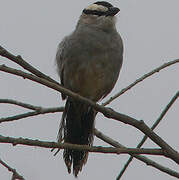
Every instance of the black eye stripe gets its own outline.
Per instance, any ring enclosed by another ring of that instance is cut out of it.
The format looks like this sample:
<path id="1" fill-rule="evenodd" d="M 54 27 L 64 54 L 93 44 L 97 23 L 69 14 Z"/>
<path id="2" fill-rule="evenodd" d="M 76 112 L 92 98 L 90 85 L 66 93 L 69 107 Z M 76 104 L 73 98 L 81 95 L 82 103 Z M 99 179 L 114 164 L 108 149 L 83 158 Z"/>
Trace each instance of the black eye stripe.
<path id="1" fill-rule="evenodd" d="M 98 11 L 96 10 L 91 10 L 85 9 L 84 8 L 83 13 L 93 15 L 103 16 L 107 14 L 107 12 Z"/>
<path id="2" fill-rule="evenodd" d="M 108 8 L 113 7 L 112 4 L 109 3 L 105 1 L 97 1 L 99 2 L 95 2 L 94 4 L 101 5 Z"/>

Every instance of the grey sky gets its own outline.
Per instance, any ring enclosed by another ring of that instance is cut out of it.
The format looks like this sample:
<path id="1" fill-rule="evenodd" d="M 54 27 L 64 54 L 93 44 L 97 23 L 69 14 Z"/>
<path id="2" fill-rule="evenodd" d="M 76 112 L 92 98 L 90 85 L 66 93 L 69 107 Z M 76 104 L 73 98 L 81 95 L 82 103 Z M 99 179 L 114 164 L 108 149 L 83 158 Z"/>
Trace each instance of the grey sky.
<path id="1" fill-rule="evenodd" d="M 16 55 L 20 54 L 28 62 L 56 80 L 58 80 L 55 68 L 54 60 L 57 46 L 61 39 L 75 28 L 76 23 L 83 9 L 89 4 L 95 2 L 82 0 L 74 1 L 67 0 L 65 1 L 56 0 L 52 1 L 34 0 L 28 1 L 18 0 L 14 1 L 8 0 L 0 0 L 0 44 L 8 50 Z M 123 38 L 125 49 L 124 61 L 120 77 L 113 91 L 106 99 L 128 85 L 145 73 L 162 64 L 171 60 L 179 58 L 179 25 L 178 21 L 179 17 L 179 0 L 159 0 L 129 0 L 121 1 L 111 0 L 110 3 L 120 8 L 121 11 L 118 16 L 117 28 Z M 126 93 L 109 105 L 115 110 L 138 119 L 143 119 L 150 127 L 166 105 L 179 88 L 179 63 L 164 70 L 150 78 Z M 55 158 L 52 154 L 49 149 L 36 148 L 21 146 L 12 147 L 12 145 L 0 144 L 1 151 L 0 157 L 13 167 L 28 180 L 40 180 L 59 179 L 70 180 L 75 178 L 68 174 L 63 160 L 61 151 Z M 33 104 L 47 107 L 62 106 L 63 104 L 58 93 L 35 83 L 1 72 L 0 73 L 0 79 L 1 89 L 0 98 L 10 98 Z M 0 129 L 0 134 L 7 136 L 22 137 L 51 141 L 56 141 L 56 137 L 61 116 L 61 113 L 57 113 L 29 118 L 15 122 L 5 123 L 1 124 Z M 88 161 L 78 179 L 103 179 L 107 180 L 116 178 L 128 157 L 127 155 L 107 155 L 90 153 Z M 102 115 L 98 115 L 96 122 L 96 127 L 111 137 L 123 144 L 129 147 L 135 147 L 143 135 L 139 131 L 132 127 L 115 121 L 106 119 Z M 179 150 L 179 144 L 175 137 L 178 135 L 178 116 L 179 100 L 172 107 L 155 132 L 170 144 L 175 149 Z M 139 179 L 158 179 L 167 180 L 175 179 L 153 168 L 147 166 L 141 162 L 134 160 L 123 177 L 122 180 Z M 6 105 L 0 104 L 0 117 L 3 117 L 25 112 L 25 110 L 12 105 Z M 151 158 L 178 171 L 177 165 L 171 161 L 168 161 L 163 158 L 155 157 Z M 0 179 L 6 180 L 10 179 L 11 175 L 4 167 L 0 166 Z M 19 68 L 17 65 L 0 56 L 0 64 L 5 64 L 12 67 Z M 149 139 L 144 147 L 156 147 Z M 95 145 L 106 145 L 102 141 L 95 139 Z"/>

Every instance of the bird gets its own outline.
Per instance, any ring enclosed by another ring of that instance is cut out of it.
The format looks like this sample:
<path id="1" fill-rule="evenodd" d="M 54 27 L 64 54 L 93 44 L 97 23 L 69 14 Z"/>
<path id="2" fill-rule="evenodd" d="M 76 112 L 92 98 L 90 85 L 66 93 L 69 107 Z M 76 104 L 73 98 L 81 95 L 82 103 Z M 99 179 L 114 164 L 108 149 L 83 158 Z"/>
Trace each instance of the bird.
<path id="1" fill-rule="evenodd" d="M 57 69 L 62 86 L 94 102 L 100 101 L 110 93 L 117 81 L 123 61 L 123 42 L 121 37 L 116 28 L 116 16 L 120 9 L 105 1 L 98 1 L 84 8 L 80 16 L 75 29 L 70 35 L 64 37 L 64 38 L 59 44 L 57 49 L 56 58 Z M 57 139 L 59 143 L 61 142 L 82 145 L 92 146 L 93 142 L 93 139 L 95 119 L 96 112 L 93 107 L 62 93 L 62 100 L 66 100 L 65 109 L 62 116 Z M 83 150 L 64 149 L 63 156 L 64 161 L 67 167 L 68 173 L 71 173 L 72 168 L 74 176 L 77 177 L 82 168 L 86 164 L 88 157 L 88 152 Z"/>

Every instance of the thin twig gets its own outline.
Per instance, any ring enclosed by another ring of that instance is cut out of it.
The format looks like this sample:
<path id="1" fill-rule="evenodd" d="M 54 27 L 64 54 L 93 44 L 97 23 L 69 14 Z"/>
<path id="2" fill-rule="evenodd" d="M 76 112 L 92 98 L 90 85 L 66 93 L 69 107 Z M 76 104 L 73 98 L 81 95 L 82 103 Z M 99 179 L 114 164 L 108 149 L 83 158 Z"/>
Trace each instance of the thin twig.
<path id="1" fill-rule="evenodd" d="M 11 167 L 1 159 L 0 160 L 0 164 L 4 166 L 4 167 L 8 169 L 8 171 L 12 172 L 13 174 L 13 179 L 16 180 L 26 180 L 23 178 L 24 177 L 20 175 L 16 170 L 17 169 L 14 169 Z"/>
<path id="2" fill-rule="evenodd" d="M 175 177 L 179 178 L 179 173 L 173 170 L 163 166 L 156 162 L 146 157 L 141 155 L 137 155 L 133 154 L 132 156 L 139 160 L 143 162 L 147 165 L 151 166 L 165 173 L 167 173 L 167 174 L 172 176 Z M 121 148 L 119 147 L 126 147 L 124 146 L 118 142 L 109 137 L 105 135 L 101 132 L 99 130 L 95 129 L 95 132 L 94 132 L 96 136 L 97 137 L 99 138 L 105 142 L 115 147 Z"/>
<path id="3" fill-rule="evenodd" d="M 22 71 L 7 67 L 5 65 L 1 65 L 0 68 L 0 70 L 6 72 L 29 79 L 35 82 L 37 82 L 46 86 L 53 89 L 65 94 L 68 96 L 72 97 L 91 106 L 96 110 L 102 113 L 103 113 L 103 115 L 114 120 L 115 120 L 131 125 L 135 127 L 141 131 L 145 134 L 153 141 L 163 149 L 167 151 L 169 157 L 178 164 L 179 164 L 179 153 L 176 151 L 170 146 L 160 137 L 149 128 L 144 122 L 143 120 L 139 121 L 133 118 L 123 114 L 119 113 L 115 111 L 110 108 L 106 108 L 97 104 L 92 101 L 73 92 L 65 88 L 60 86 L 55 83 L 49 82 L 49 81 L 42 78 L 37 77 L 31 74 L 26 73 Z"/>
<path id="4" fill-rule="evenodd" d="M 30 104 L 25 103 L 10 99 L 0 99 L 0 103 L 12 104 L 15 105 L 28 109 L 35 110 L 39 110 L 43 108 L 39 106 L 35 106 Z"/>
<path id="5" fill-rule="evenodd" d="M 23 67 L 25 69 L 31 72 L 39 77 L 43 77 L 43 78 L 55 83 L 57 84 L 59 83 L 55 81 L 49 77 L 39 71 L 26 62 L 20 57 L 22 56 L 15 56 L 10 53 L 6 50 L 0 46 L 0 55 L 1 55 L 8 58 L 9 59 Z M 155 73 L 160 71 L 162 69 L 166 67 L 175 63 L 179 62 L 179 60 L 174 60 L 177 61 L 173 63 L 171 62 L 167 63 L 163 65 L 162 66 L 155 69 L 149 73 L 145 74 L 145 75 L 138 79 L 133 83 L 124 89 L 123 89 L 117 94 L 111 98 L 105 103 L 102 105 L 106 105 L 108 104 L 113 100 L 118 97 L 125 92 L 134 86 L 138 83 Z M 34 108 L 33 110 L 35 110 Z"/>
<path id="6" fill-rule="evenodd" d="M 133 155 L 134 157 L 143 162 L 146 163 L 146 164 L 156 168 L 161 171 L 166 173 L 172 176 L 177 177 L 179 178 L 179 173 L 176 172 L 157 163 L 143 156 L 139 155 Z M 100 132 L 101 131 L 95 130 L 95 134 L 96 136 L 109 144 L 119 148 L 124 147 L 124 146 L 113 140 Z M 54 108 L 53 112 L 59 112 L 58 108 L 56 108 L 58 107 Z M 37 106 L 31 105 L 28 107 L 35 107 Z M 41 107 L 41 109 L 46 109 L 42 107 Z M 18 103 L 21 104 L 21 102 Z M 12 102 L 14 102 L 13 100 Z M 48 107 L 47 109 L 49 109 Z M 11 100 L 10 101 L 11 103 Z"/>
<path id="7" fill-rule="evenodd" d="M 179 90 L 173 97 L 167 105 L 162 112 L 159 117 L 152 126 L 151 129 L 154 130 L 161 121 L 162 119 L 170 108 L 174 103 L 179 96 Z M 132 163 L 133 157 L 131 156 L 126 163 L 120 172 L 116 180 L 119 180 L 122 176 L 126 170 L 130 163 L 131 161 Z M 145 135 L 141 141 L 137 146 L 137 148 L 140 148 L 144 143 L 147 139 L 148 137 Z"/>
<path id="8" fill-rule="evenodd" d="M 177 177 L 179 178 L 179 173 L 177 173 L 177 172 L 163 166 L 143 156 L 139 155 L 134 155 L 132 156 L 139 160 L 147 164 L 148 165 L 149 165 L 156 168 L 157 169 L 168 174 L 172 176 Z M 122 147 L 126 147 L 120 144 L 116 141 L 115 141 L 109 137 L 108 137 L 99 131 L 97 130 L 95 130 L 95 135 L 99 138 L 113 146 L 121 148 Z M 52 111 L 55 112 L 59 112 L 60 108 L 59 110 L 58 107 L 54 107 Z M 31 105 L 28 107 L 35 107 L 37 106 Z M 46 109 L 42 107 L 41 107 L 41 109 Z M 18 103 L 21 104 L 21 103 L 22 102 Z M 49 109 L 51 108 L 46 108 Z M 12 102 L 14 102 L 13 100 Z M 11 103 L 11 100 L 10 101 Z"/>
<path id="9" fill-rule="evenodd" d="M 41 77 L 52 82 L 57 84 L 60 85 L 59 83 L 48 76 L 41 72 L 31 65 L 24 60 L 20 55 L 16 56 L 7 51 L 6 49 L 1 46 L 0 47 L 0 55 L 7 58 L 12 61 L 16 63 L 22 67 L 35 75 L 39 77 Z M 145 74 L 134 82 L 123 89 L 118 93 L 102 104 L 104 106 L 105 106 L 121 95 L 123 94 L 130 89 L 140 82 L 154 74 L 167 67 L 174 64 L 179 62 L 179 59 L 175 59 L 177 60 L 170 61 L 158 67 L 146 74 Z"/>
<path id="10" fill-rule="evenodd" d="M 20 138 L 7 137 L 0 135 L 0 142 L 3 143 L 10 143 L 14 145 L 14 146 L 19 144 L 24 145 L 41 147 L 46 148 L 52 148 L 65 149 L 65 148 L 77 150 L 85 150 L 90 152 L 103 153 L 122 154 L 141 154 L 158 155 L 165 156 L 166 154 L 164 150 L 160 149 L 147 148 L 143 149 L 135 148 L 115 148 L 111 147 L 93 146 L 89 147 L 88 145 L 79 145 L 75 144 L 63 143 L 50 142 L 35 140 L 30 139 Z"/>
<path id="11" fill-rule="evenodd" d="M 64 107 L 59 107 L 55 108 L 42 108 L 38 110 L 32 112 L 28 112 L 26 113 L 20 114 L 13 116 L 4 118 L 0 118 L 0 123 L 7 122 L 11 121 L 18 120 L 29 117 L 38 115 L 42 114 L 53 113 L 58 112 L 62 112 L 64 111 Z"/>
<path id="12" fill-rule="evenodd" d="M 35 68 L 24 60 L 22 58 L 20 55 L 16 56 L 7 51 L 6 49 L 1 46 L 0 47 L 0 55 L 7 58 L 12 61 L 16 63 L 25 69 L 32 73 L 41 78 L 43 78 L 50 81 L 51 82 L 55 83 L 59 85 L 60 85 L 60 84 L 48 76 L 43 73 L 37 69 Z"/>
<path id="13" fill-rule="evenodd" d="M 120 91 L 120 92 L 116 94 L 108 100 L 101 105 L 105 106 L 108 105 L 110 103 L 115 99 L 119 97 L 119 96 L 123 94 L 130 89 L 136 85 L 141 82 L 145 79 L 149 77 L 163 69 L 172 65 L 176 63 L 179 63 L 179 59 L 175 59 L 177 60 L 168 61 L 170 62 L 165 63 L 162 65 L 154 69 L 148 73 L 144 74 L 143 76 L 139 78 L 134 82 L 129 85 L 125 88 Z"/>
<path id="14" fill-rule="evenodd" d="M 177 177 L 179 178 L 179 173 L 176 172 L 157 163 L 143 156 L 139 155 L 134 155 L 132 156 L 139 160 L 155 168 L 172 176 Z M 111 145 L 115 147 L 121 148 L 122 147 L 126 147 L 122 145 L 110 138 L 105 135 L 99 131 L 95 129 L 95 135 L 102 140 Z M 53 111 L 54 112 L 59 112 L 58 107 L 55 107 Z M 28 104 L 30 105 L 26 107 L 38 107 L 36 106 Z M 9 102 L 16 102 L 18 101 L 8 100 L 10 101 L 6 101 Z M 18 104 L 22 104 L 20 101 Z M 41 109 L 46 109 L 42 107 L 41 107 Z M 49 109 L 48 107 L 47 109 Z"/>

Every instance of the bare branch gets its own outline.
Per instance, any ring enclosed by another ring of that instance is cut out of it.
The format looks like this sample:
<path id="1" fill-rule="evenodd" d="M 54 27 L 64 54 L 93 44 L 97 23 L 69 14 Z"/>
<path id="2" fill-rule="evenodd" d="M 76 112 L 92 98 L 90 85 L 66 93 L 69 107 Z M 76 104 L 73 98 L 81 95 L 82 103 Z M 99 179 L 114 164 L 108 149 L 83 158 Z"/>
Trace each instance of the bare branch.
<path id="1" fill-rule="evenodd" d="M 62 112 L 64 111 L 64 107 L 59 107 L 55 108 L 42 108 L 32 112 L 29 112 L 13 116 L 4 118 L 0 118 L 0 123 L 4 122 L 15 121 L 13 120 L 18 120 L 29 117 L 38 115 L 42 114 L 53 113 L 58 112 Z"/>
<path id="2" fill-rule="evenodd" d="M 179 164 L 179 153 L 176 151 L 170 146 L 160 137 L 149 128 L 144 122 L 143 120 L 139 121 L 133 118 L 123 114 L 119 113 L 115 111 L 110 108 L 106 108 L 97 104 L 92 101 L 77 94 L 63 87 L 42 78 L 37 77 L 31 74 L 25 73 L 22 71 L 7 67 L 5 65 L 1 65 L 0 68 L 0 70 L 6 72 L 20 76 L 24 78 L 26 78 L 44 85 L 48 87 L 63 93 L 67 95 L 68 96 L 73 97 L 73 98 L 83 102 L 91 106 L 96 110 L 102 113 L 103 113 L 103 115 L 114 120 L 115 120 L 131 125 L 135 127 L 141 131 L 145 134 L 153 141 L 163 149 L 167 151 L 169 157 L 174 161 Z"/>
<path id="3" fill-rule="evenodd" d="M 137 155 L 133 154 L 132 156 L 141 161 L 145 163 L 147 163 L 145 164 L 153 167 L 163 172 L 175 177 L 179 178 L 179 173 L 175 171 L 161 165 L 150 159 L 146 157 L 141 155 Z M 101 132 L 99 130 L 95 129 L 95 133 L 96 137 L 100 138 L 100 139 L 109 144 L 115 147 L 121 148 L 119 147 L 126 147 L 122 145 L 116 141 L 105 135 Z"/>
<path id="4" fill-rule="evenodd" d="M 14 145 L 14 146 L 19 144 L 24 145 L 41 147 L 46 148 L 54 148 L 63 149 L 65 148 L 79 150 L 85 150 L 90 152 L 103 153 L 123 154 L 130 154 L 128 153 L 137 154 L 143 154 L 156 155 L 160 155 L 165 156 L 165 151 L 161 149 L 151 149 L 147 148 L 143 149 L 135 148 L 116 148 L 110 147 L 94 146 L 90 147 L 87 145 L 81 145 L 65 143 L 47 142 L 43 141 L 35 140 L 20 138 L 7 137 L 0 135 L 0 142 L 3 143 L 10 143 Z"/>
<path id="5" fill-rule="evenodd" d="M 171 147 L 151 130 L 155 128 L 159 123 L 168 110 L 176 99 L 174 100 L 172 104 L 169 103 L 165 110 L 164 110 L 159 118 L 156 122 L 152 127 L 155 127 L 150 129 L 143 121 L 138 121 L 135 119 L 125 115 L 116 112 L 109 108 L 104 109 L 100 106 L 91 101 L 76 94 L 64 88 L 57 82 L 44 74 L 35 68 L 25 61 L 23 60 L 21 56 L 15 56 L 0 46 L 0 55 L 7 58 L 12 61 L 18 64 L 25 69 L 32 73 L 36 75 L 36 76 L 26 73 L 10 68 L 7 70 L 8 67 L 3 66 L 0 70 L 14 74 L 26 78 L 44 85 L 57 91 L 62 92 L 94 107 L 98 111 L 102 113 L 107 117 L 116 120 L 120 121 L 124 123 L 129 124 L 135 127 L 141 131 L 146 134 L 141 142 L 137 147 L 141 147 L 147 138 L 147 136 L 166 151 L 158 149 L 141 149 L 137 148 L 135 149 L 122 147 L 122 149 L 110 148 L 104 149 L 101 147 L 91 147 L 95 149 L 84 149 L 91 152 L 96 152 L 105 151 L 102 153 L 114 153 L 119 154 L 124 153 L 128 153 L 132 156 L 138 159 L 141 160 L 147 164 L 157 168 L 164 172 L 165 172 L 173 176 L 178 177 L 178 173 L 175 172 L 169 169 L 157 164 L 153 161 L 145 157 L 136 154 L 144 153 L 149 154 L 153 152 L 155 154 L 160 153 L 157 155 L 164 155 L 171 158 L 176 162 L 179 163 L 179 154 Z M 40 114 L 51 113 L 56 112 L 60 112 L 64 110 L 64 108 L 44 108 L 28 104 L 6 99 L 0 99 L 0 103 L 5 103 L 14 104 L 28 109 L 35 110 L 34 112 L 30 112 L 10 117 L 0 119 L 0 123 L 10 121 L 21 119 L 27 117 L 34 116 Z M 145 79 L 149 77 L 155 73 L 171 65 L 179 62 L 179 59 L 177 59 L 166 63 L 159 67 L 144 75 L 112 97 L 109 100 L 102 104 L 104 106 L 108 104 L 121 95 Z M 61 145 L 65 145 L 65 148 L 72 148 L 72 149 L 76 148 L 80 150 L 80 148 L 90 148 L 88 147 L 79 147 L 75 145 L 67 144 L 59 144 Z M 14 180 L 17 174 L 13 173 Z M 177 91 L 177 98 L 179 94 Z M 18 144 L 16 141 L 14 145 Z M 35 77 L 41 77 L 39 79 Z M 20 137 L 19 140 L 23 140 Z M 53 143 L 52 141 L 48 143 Z M 48 80 L 45 82 L 44 80 Z M 0 138 L 4 136 L 0 136 Z M 132 159 L 132 157 L 128 160 Z"/>
<path id="6" fill-rule="evenodd" d="M 12 61 L 16 63 L 25 69 L 39 77 L 42 78 L 49 80 L 49 81 L 54 83 L 58 84 L 60 84 L 48 76 L 41 72 L 37 69 L 35 68 L 25 61 L 24 61 L 20 55 L 16 56 L 12 54 L 5 49 L 1 46 L 0 47 L 0 55 L 7 58 Z"/>
<path id="7" fill-rule="evenodd" d="M 170 61 L 154 69 L 148 73 L 144 74 L 143 76 L 139 78 L 134 82 L 129 85 L 125 88 L 120 91 L 120 92 L 116 94 L 104 103 L 101 105 L 105 106 L 112 102 L 113 100 L 117 98 L 121 95 L 125 93 L 125 92 L 129 90 L 133 87 L 147 78 L 158 72 L 163 69 L 177 63 L 179 63 L 179 59 L 175 59 L 177 60 Z"/>
<path id="8" fill-rule="evenodd" d="M 162 119 L 173 104 L 179 96 L 179 90 L 173 97 L 164 109 L 159 117 L 152 126 L 151 129 L 154 130 L 161 121 Z M 126 170 L 130 163 L 133 159 L 133 157 L 131 156 L 126 163 L 122 169 L 120 173 L 117 178 L 117 180 L 119 180 L 122 176 Z M 137 146 L 137 148 L 140 148 L 144 143 L 147 139 L 148 137 L 145 135 L 141 141 Z"/>
<path id="9" fill-rule="evenodd" d="M 149 165 L 158 169 L 161 171 L 166 173 L 172 176 L 177 177 L 179 178 L 179 173 L 176 172 L 157 163 L 143 156 L 139 155 L 134 155 L 132 156 L 139 160 L 147 164 L 148 165 Z M 95 129 L 95 135 L 99 138 L 106 142 L 107 143 L 114 146 L 115 147 L 121 148 L 126 147 L 122 145 L 110 138 L 105 135 L 99 131 Z M 20 102 L 16 103 L 18 101 L 10 100 L 5 101 L 7 100 L 4 101 L 8 103 L 9 102 L 13 104 L 14 101 L 15 103 L 15 104 L 19 104 L 20 105 L 25 103 Z M 54 112 L 60 112 L 60 108 L 56 107 L 54 108 L 47 108 L 47 109 L 52 109 L 53 113 Z M 39 107 L 37 106 L 33 106 L 35 105 L 28 104 L 27 108 L 30 107 L 30 108 L 33 107 L 31 108 L 35 107 Z M 41 109 L 45 109 L 46 108 L 41 107 Z M 3 99 L 2 102 L 0 99 L 0 103 L 1 102 L 3 103 Z M 32 112 L 35 113 L 37 112 Z"/>
<path id="10" fill-rule="evenodd" d="M 11 121 L 18 120 L 29 117 L 38 115 L 43 114 L 59 112 L 63 112 L 64 111 L 64 107 L 60 107 L 46 108 L 38 106 L 36 106 L 29 104 L 17 101 L 10 99 L 0 99 L 0 103 L 5 103 L 17 105 L 21 107 L 33 110 L 36 110 L 32 112 L 28 112 L 26 113 L 20 114 L 13 116 L 4 118 L 0 118 L 0 123 L 7 122 Z"/>
<path id="11" fill-rule="evenodd" d="M 179 173 L 176 172 L 159 164 L 154 161 L 151 160 L 143 156 L 139 155 L 134 155 L 132 156 L 139 160 L 145 163 L 146 163 L 146 164 L 158 169 L 159 170 L 168 174 L 172 176 L 177 177 L 179 178 Z M 111 145 L 115 147 L 121 148 L 126 147 L 122 145 L 110 138 L 100 132 L 101 131 L 95 130 L 95 135 L 99 138 Z M 58 108 L 53 108 L 53 112 L 59 112 Z M 46 109 L 44 108 L 40 107 L 42 108 L 40 109 Z M 32 106 L 33 108 L 33 105 L 29 105 Z M 49 109 L 51 108 L 46 108 Z"/>
<path id="12" fill-rule="evenodd" d="M 7 51 L 6 49 L 1 46 L 0 47 L 0 55 L 7 58 L 12 61 L 16 63 L 25 69 L 37 76 L 43 78 L 59 85 L 60 85 L 59 83 L 43 73 L 38 70 L 24 60 L 20 55 L 16 56 Z M 170 61 L 156 68 L 149 72 L 150 73 L 145 74 L 134 82 L 123 89 L 118 93 L 112 97 L 104 103 L 101 105 L 105 106 L 121 95 L 123 94 L 130 89 L 140 82 L 147 78 L 163 69 L 172 65 L 179 62 L 179 59 L 175 59 L 177 60 Z"/>
<path id="13" fill-rule="evenodd" d="M 8 169 L 8 171 L 12 172 L 13 174 L 12 178 L 13 177 L 12 179 L 15 180 L 26 180 L 23 178 L 24 177 L 20 175 L 16 170 L 17 169 L 14 169 L 11 167 L 1 159 L 0 160 L 0 164 L 4 166 L 4 167 Z"/>
<path id="14" fill-rule="evenodd" d="M 25 108 L 33 110 L 39 110 L 43 108 L 39 106 L 35 106 L 30 104 L 25 103 L 10 99 L 0 99 L 0 103 L 12 104 L 15 105 Z"/>

